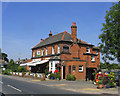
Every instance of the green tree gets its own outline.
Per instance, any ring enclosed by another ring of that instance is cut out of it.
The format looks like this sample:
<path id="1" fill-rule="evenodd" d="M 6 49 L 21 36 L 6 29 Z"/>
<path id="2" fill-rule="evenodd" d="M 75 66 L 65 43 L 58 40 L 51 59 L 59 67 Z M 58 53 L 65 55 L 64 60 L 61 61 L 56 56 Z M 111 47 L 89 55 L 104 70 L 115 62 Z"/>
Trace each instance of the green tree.
<path id="1" fill-rule="evenodd" d="M 111 6 L 109 11 L 106 11 L 105 22 L 104 24 L 103 22 L 103 26 L 102 30 L 103 32 L 99 37 L 100 40 L 101 38 L 101 43 L 98 43 L 101 45 L 99 45 L 101 53 L 102 53 L 102 59 L 106 62 L 108 60 L 115 60 L 117 57 L 117 60 L 120 64 L 120 2 L 119 2 L 115 4 L 114 2 L 112 8 Z"/>
<path id="2" fill-rule="evenodd" d="M 19 65 L 14 63 L 14 60 L 12 58 L 8 64 L 7 69 L 9 69 L 13 71 L 14 72 L 18 71 L 18 67 Z"/>
<path id="3" fill-rule="evenodd" d="M 1 53 L 2 57 L 3 60 L 7 62 L 9 62 L 8 55 L 5 53 Z"/>

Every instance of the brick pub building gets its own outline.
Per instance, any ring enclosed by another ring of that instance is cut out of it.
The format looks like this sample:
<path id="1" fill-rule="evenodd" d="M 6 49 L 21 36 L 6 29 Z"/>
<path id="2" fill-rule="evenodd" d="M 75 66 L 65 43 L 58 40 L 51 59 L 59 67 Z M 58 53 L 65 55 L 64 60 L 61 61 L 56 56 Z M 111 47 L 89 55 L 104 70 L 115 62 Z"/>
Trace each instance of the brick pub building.
<path id="1" fill-rule="evenodd" d="M 90 81 L 93 77 L 92 74 L 94 71 L 95 68 L 96 70 L 100 69 L 100 54 L 99 49 L 94 46 L 95 45 L 89 44 L 77 38 L 77 28 L 76 23 L 72 23 L 71 30 L 71 34 L 66 31 L 60 33 L 53 36 L 50 30 L 49 37 L 43 40 L 41 38 L 41 42 L 34 47 L 32 49 L 32 59 L 31 57 L 32 62 L 29 64 L 28 65 L 31 69 L 32 72 L 44 72 L 45 69 L 48 64 L 49 66 L 49 71 L 52 71 L 53 74 L 56 69 L 61 73 L 61 79 L 66 79 L 67 75 L 67 74 L 71 74 L 75 75 L 75 76 L 77 80 L 82 79 L 86 79 L 86 75 Z"/>

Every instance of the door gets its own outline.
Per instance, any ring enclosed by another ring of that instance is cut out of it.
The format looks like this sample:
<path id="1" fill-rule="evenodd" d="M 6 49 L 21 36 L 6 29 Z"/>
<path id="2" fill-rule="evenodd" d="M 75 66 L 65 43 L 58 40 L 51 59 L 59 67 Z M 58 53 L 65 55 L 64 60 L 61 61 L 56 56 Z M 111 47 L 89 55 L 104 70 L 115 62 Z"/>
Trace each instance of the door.
<path id="1" fill-rule="evenodd" d="M 65 66 L 63 66 L 63 79 L 65 79 Z"/>

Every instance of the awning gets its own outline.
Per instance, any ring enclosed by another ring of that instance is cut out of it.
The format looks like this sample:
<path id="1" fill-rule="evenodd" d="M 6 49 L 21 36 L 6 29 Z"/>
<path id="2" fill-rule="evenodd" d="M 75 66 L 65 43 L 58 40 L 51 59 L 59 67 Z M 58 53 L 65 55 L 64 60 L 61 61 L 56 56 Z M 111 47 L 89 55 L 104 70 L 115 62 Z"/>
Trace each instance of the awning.
<path id="1" fill-rule="evenodd" d="M 50 60 L 43 60 L 41 61 L 34 62 L 36 61 L 34 61 L 22 64 L 19 65 L 22 66 L 27 66 L 25 65 L 30 66 L 35 66 L 41 64 L 43 64 L 49 61 Z"/>
<path id="2" fill-rule="evenodd" d="M 50 60 L 41 60 L 43 61 L 39 61 L 35 63 L 33 63 L 37 65 L 42 64 L 48 62 Z"/>

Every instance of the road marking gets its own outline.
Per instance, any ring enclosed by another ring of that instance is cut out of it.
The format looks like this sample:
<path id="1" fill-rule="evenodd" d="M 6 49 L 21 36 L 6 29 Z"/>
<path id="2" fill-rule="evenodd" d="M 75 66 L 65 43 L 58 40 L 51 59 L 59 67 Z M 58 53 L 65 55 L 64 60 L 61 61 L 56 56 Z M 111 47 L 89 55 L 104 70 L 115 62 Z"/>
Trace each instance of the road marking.
<path id="1" fill-rule="evenodd" d="M 4 83 L 0 81 L 1 85 L 2 84 Z"/>
<path id="2" fill-rule="evenodd" d="M 10 85 L 6 85 L 20 92 L 22 92 L 22 90 L 16 88 Z"/>

